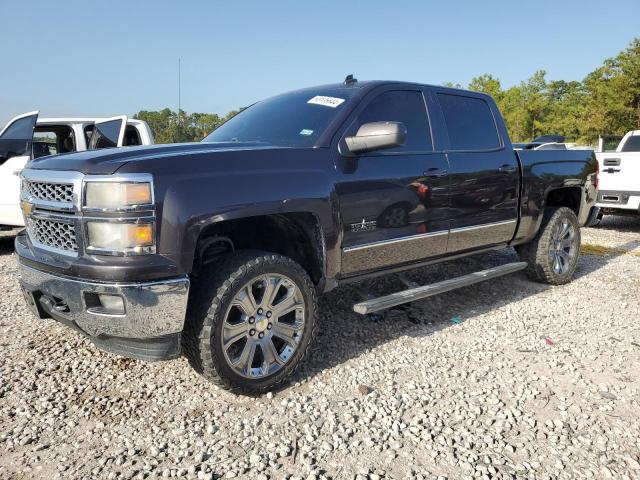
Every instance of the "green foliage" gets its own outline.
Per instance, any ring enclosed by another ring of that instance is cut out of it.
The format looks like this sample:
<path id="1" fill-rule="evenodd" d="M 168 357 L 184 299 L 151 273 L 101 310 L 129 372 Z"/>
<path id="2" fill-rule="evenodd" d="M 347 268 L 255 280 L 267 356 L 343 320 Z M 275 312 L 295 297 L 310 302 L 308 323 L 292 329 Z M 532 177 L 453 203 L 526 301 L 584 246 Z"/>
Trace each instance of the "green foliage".
<path id="1" fill-rule="evenodd" d="M 622 135 L 631 129 L 640 129 L 640 38 L 633 40 L 628 48 L 615 57 L 605 60 L 604 64 L 586 77 L 582 82 L 557 80 L 548 82 L 545 70 L 536 71 L 532 77 L 516 86 L 504 90 L 499 80 L 488 73 L 474 78 L 468 84 L 469 89 L 490 94 L 495 100 L 503 115 L 513 141 L 525 141 L 544 134 L 562 134 L 570 141 L 594 144 L 601 134 Z"/>
<path id="2" fill-rule="evenodd" d="M 141 111 L 134 115 L 134 118 L 146 121 L 149 125 L 153 133 L 156 144 L 157 143 L 196 142 L 201 140 L 216 128 L 237 113 L 237 111 L 230 112 L 222 118 L 216 114 L 200 113 L 196 113 L 188 114 L 181 109 L 179 118 L 175 111 L 166 108 L 160 111 Z"/>

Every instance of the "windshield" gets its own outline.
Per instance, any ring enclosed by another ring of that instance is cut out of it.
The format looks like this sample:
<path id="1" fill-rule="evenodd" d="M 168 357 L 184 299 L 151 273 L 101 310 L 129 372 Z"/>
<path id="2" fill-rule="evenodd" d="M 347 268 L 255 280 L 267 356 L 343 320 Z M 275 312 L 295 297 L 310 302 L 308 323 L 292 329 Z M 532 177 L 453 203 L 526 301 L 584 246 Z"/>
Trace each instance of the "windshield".
<path id="1" fill-rule="evenodd" d="M 349 98 L 353 95 L 355 89 L 328 89 L 306 90 L 281 95 L 259 102 L 244 110 L 218 128 L 205 138 L 202 142 L 260 142 L 275 146 L 294 147 L 311 147 L 348 102 Z"/>

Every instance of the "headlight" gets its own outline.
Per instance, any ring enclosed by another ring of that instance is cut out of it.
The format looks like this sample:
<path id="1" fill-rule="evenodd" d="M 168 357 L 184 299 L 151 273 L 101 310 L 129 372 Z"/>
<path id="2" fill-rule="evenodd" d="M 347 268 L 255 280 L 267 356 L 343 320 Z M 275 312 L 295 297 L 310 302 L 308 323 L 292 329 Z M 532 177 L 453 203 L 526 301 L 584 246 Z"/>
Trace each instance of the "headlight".
<path id="1" fill-rule="evenodd" d="M 154 226 L 153 222 L 136 223 L 132 223 L 101 221 L 88 221 L 86 224 L 88 237 L 87 240 L 87 247 L 89 251 L 93 250 L 102 253 L 118 254 L 137 253 L 153 253 L 155 249 Z"/>
<path id="2" fill-rule="evenodd" d="M 104 181 L 88 181 L 85 185 L 85 197 L 84 206 L 90 208 L 110 210 L 127 209 L 134 206 L 149 205 L 153 203 L 151 182 L 126 182 Z"/>

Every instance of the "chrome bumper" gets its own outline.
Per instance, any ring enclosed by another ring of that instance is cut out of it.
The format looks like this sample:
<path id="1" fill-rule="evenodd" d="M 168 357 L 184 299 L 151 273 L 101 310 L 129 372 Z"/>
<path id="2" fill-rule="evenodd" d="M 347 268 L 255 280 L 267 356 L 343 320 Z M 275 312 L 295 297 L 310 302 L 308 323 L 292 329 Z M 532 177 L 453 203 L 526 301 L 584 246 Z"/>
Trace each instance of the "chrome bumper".
<path id="1" fill-rule="evenodd" d="M 19 262 L 20 281 L 27 302 L 37 316 L 43 318 L 52 317 L 80 330 L 94 340 L 103 340 L 109 338 L 131 339 L 138 342 L 161 337 L 179 338 L 184 325 L 188 299 L 189 281 L 187 275 L 161 281 L 140 283 L 97 283 L 50 274 L 27 266 Z M 125 314 L 117 315 L 93 312 L 87 301 L 91 294 L 110 294 L 119 296 L 124 300 Z M 115 351 L 126 355 L 141 357 L 127 352 Z M 104 348 L 114 352 L 114 348 Z M 94 341 L 99 347 L 104 347 Z"/>

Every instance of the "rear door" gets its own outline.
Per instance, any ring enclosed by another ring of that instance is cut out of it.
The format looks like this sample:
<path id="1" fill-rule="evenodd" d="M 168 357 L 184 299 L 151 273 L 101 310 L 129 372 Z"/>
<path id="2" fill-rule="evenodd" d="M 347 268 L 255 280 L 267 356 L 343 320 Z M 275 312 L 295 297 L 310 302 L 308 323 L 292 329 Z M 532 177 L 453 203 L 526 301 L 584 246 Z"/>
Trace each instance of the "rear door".
<path id="1" fill-rule="evenodd" d="M 486 97 L 465 92 L 437 89 L 435 95 L 440 106 L 448 140 L 447 155 L 450 166 L 451 217 L 449 241 L 447 251 L 451 253 L 506 243 L 512 239 L 517 222 L 518 206 L 519 166 L 514 152 L 500 135 L 496 118 L 499 113 L 491 109 L 496 107 L 486 102 Z"/>
<path id="2" fill-rule="evenodd" d="M 95 123 L 89 139 L 88 146 L 88 150 L 107 148 L 119 147 L 123 146 L 127 121 L 127 116 L 119 116 L 106 119 Z"/>
<path id="3" fill-rule="evenodd" d="M 0 224 L 11 225 L 22 225 L 22 217 L 19 207 L 19 195 L 20 183 L 19 174 L 27 162 L 31 159 L 34 131 L 39 112 L 35 111 L 15 117 L 0 131 Z"/>

